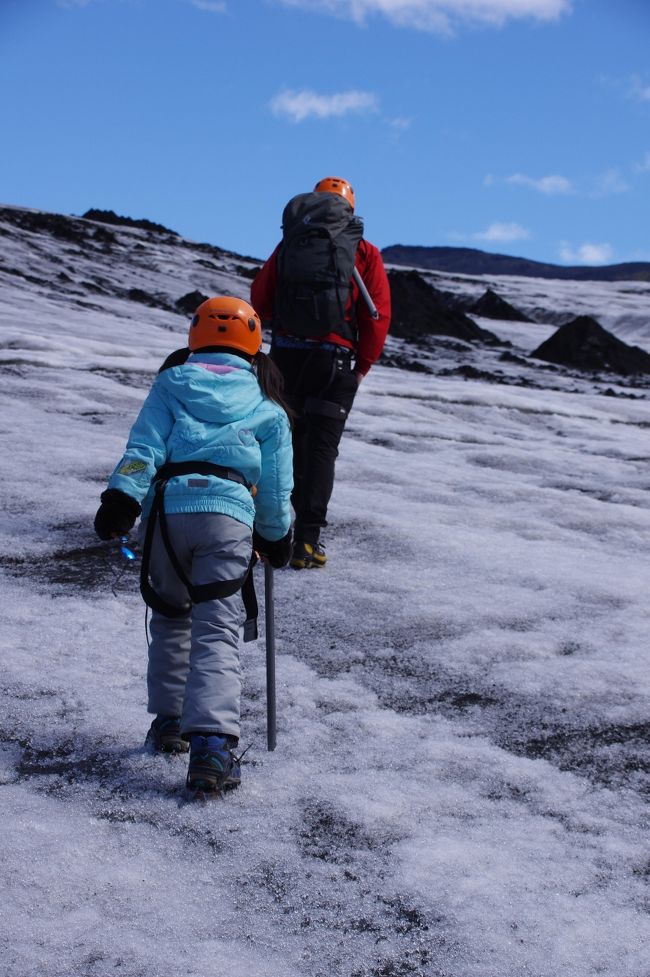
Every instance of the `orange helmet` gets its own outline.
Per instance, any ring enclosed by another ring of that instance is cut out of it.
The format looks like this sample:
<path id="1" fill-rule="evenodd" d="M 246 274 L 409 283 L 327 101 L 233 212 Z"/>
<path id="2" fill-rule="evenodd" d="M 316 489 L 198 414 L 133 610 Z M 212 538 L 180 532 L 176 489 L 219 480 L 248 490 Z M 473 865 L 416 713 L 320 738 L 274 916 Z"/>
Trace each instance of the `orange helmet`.
<path id="1" fill-rule="evenodd" d="M 213 346 L 224 347 L 253 358 L 261 350 L 262 344 L 261 321 L 254 309 L 246 302 L 238 298 L 229 296 L 218 296 L 207 300 L 198 307 L 190 324 L 188 339 L 188 345 L 191 351 Z"/>
<path id="2" fill-rule="evenodd" d="M 329 192 L 336 193 L 344 197 L 354 211 L 355 206 L 355 197 L 353 189 L 349 182 L 341 178 L 335 177 L 326 177 L 319 181 L 314 188 L 314 192 Z"/>

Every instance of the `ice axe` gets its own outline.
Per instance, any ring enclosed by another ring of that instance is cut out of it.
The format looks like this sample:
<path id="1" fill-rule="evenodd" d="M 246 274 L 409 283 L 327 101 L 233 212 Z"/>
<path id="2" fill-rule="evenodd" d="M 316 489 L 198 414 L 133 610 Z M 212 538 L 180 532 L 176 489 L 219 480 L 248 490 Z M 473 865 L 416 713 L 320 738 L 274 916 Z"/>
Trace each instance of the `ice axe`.
<path id="1" fill-rule="evenodd" d="M 379 319 L 379 313 L 365 285 L 356 266 L 353 270 L 353 277 L 366 304 L 373 319 Z"/>
<path id="2" fill-rule="evenodd" d="M 267 751 L 274 751 L 276 746 L 276 693 L 275 670 L 275 634 L 274 611 L 274 581 L 273 568 L 266 559 L 264 565 L 265 601 L 265 628 L 266 650 L 266 687 L 267 709 Z"/>

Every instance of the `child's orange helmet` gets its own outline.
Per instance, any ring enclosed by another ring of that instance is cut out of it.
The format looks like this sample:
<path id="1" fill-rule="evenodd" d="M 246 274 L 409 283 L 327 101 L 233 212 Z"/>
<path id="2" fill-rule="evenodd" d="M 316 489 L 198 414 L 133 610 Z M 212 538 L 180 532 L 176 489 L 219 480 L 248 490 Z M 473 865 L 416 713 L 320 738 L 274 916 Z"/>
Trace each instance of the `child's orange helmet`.
<path id="1" fill-rule="evenodd" d="M 262 344 L 261 321 L 254 309 L 246 302 L 238 298 L 229 296 L 218 296 L 207 300 L 198 307 L 190 324 L 188 339 L 188 345 L 191 351 L 213 346 L 224 347 L 253 357 L 261 350 Z"/>
<path id="2" fill-rule="evenodd" d="M 354 211 L 355 206 L 355 197 L 353 189 L 349 182 L 341 178 L 335 177 L 326 177 L 319 181 L 314 188 L 314 192 L 329 192 L 336 193 L 344 197 Z"/>

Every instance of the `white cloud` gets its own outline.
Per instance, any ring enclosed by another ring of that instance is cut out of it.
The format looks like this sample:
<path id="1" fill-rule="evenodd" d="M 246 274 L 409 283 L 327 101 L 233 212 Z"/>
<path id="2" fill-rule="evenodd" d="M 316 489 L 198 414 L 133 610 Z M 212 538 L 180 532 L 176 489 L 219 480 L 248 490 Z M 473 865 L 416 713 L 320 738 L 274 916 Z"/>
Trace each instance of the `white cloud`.
<path id="1" fill-rule="evenodd" d="M 411 127 L 413 119 L 409 117 L 395 117 L 388 120 L 389 127 L 398 132 L 405 131 Z"/>
<path id="2" fill-rule="evenodd" d="M 650 85 L 642 81 L 638 76 L 634 76 L 631 80 L 629 93 L 631 97 L 640 102 L 650 102 Z"/>
<path id="3" fill-rule="evenodd" d="M 506 243 L 530 238 L 530 231 L 526 228 L 519 224 L 511 222 L 494 222 L 484 231 L 475 233 L 472 236 L 474 240 L 486 242 L 497 242 Z"/>
<path id="4" fill-rule="evenodd" d="M 590 195 L 595 198 L 599 198 L 627 192 L 632 188 L 625 181 L 617 169 L 610 169 L 595 179 L 593 189 Z"/>
<path id="5" fill-rule="evenodd" d="M 569 179 L 560 175 L 550 175 L 539 178 L 535 178 L 519 173 L 517 173 L 505 179 L 506 183 L 513 185 L 525 186 L 547 195 L 557 195 L 570 194 L 574 192 L 574 187 Z"/>
<path id="6" fill-rule="evenodd" d="M 362 24 L 373 15 L 382 16 L 394 25 L 441 33 L 450 33 L 460 23 L 487 24 L 501 27 L 509 20 L 519 19 L 554 20 L 571 10 L 572 0 L 278 0 L 285 5 L 331 14 Z"/>
<path id="7" fill-rule="evenodd" d="M 650 172 L 650 152 L 646 152 L 643 160 L 640 162 L 634 164 L 633 167 L 634 172 L 638 174 L 646 173 Z"/>
<path id="8" fill-rule="evenodd" d="M 614 251 L 611 245 L 607 243 L 593 244 L 595 243 L 585 243 L 574 249 L 568 242 L 562 242 L 560 249 L 560 257 L 562 261 L 571 264 L 586 264 L 590 265 L 603 264 L 611 262 L 614 256 Z"/>
<path id="9" fill-rule="evenodd" d="M 503 178 L 496 177 L 492 174 L 487 174 L 482 181 L 485 188 L 503 184 L 526 187 L 548 196 L 577 194 L 596 199 L 629 192 L 632 188 L 618 168 L 611 168 L 603 173 L 584 181 L 584 186 L 576 186 L 569 178 L 556 174 L 549 175 L 538 178 L 519 173 Z M 643 161 L 632 165 L 631 169 L 636 173 L 650 172 L 650 152 L 647 152 Z"/>
<path id="10" fill-rule="evenodd" d="M 226 4 L 225 0 L 188 0 L 195 7 L 203 11 L 218 13 L 226 13 Z"/>
<path id="11" fill-rule="evenodd" d="M 286 116 L 294 122 L 299 123 L 309 118 L 325 119 L 333 117 L 340 117 L 350 113 L 367 112 L 377 112 L 379 107 L 377 96 L 369 92 L 354 90 L 328 95 L 322 95 L 309 90 L 293 91 L 287 90 L 275 96 L 270 103 L 272 112 L 278 116 Z"/>

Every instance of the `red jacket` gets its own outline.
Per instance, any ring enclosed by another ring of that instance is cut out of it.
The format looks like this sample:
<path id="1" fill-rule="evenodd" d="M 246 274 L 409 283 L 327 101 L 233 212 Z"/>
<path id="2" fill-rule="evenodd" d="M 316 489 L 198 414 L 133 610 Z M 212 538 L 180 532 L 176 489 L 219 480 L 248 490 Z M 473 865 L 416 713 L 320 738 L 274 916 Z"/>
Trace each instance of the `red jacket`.
<path id="1" fill-rule="evenodd" d="M 352 294 L 346 319 L 350 320 L 353 306 L 356 313 L 358 335 L 357 344 L 333 332 L 317 338 L 321 340 L 356 350 L 355 370 L 365 375 L 381 353 L 389 329 L 391 314 L 391 301 L 389 284 L 379 249 L 362 238 L 357 251 L 355 265 L 379 313 L 379 319 L 373 319 L 355 281 L 352 281 Z M 277 259 L 279 244 L 258 273 L 251 287 L 251 302 L 263 321 L 271 321 L 274 316 L 274 301 L 277 284 Z"/>

